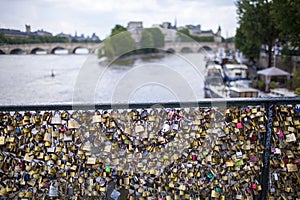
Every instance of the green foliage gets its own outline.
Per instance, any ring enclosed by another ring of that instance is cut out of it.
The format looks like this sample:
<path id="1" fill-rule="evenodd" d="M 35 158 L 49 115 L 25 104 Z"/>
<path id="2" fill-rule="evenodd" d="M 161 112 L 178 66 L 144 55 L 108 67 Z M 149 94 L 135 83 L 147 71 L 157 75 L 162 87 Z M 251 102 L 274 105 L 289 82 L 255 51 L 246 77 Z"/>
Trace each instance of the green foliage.
<path id="1" fill-rule="evenodd" d="M 177 31 L 177 37 L 179 38 L 181 42 L 195 42 L 193 41 L 200 42 L 212 42 L 214 41 L 214 37 L 212 36 L 202 36 L 190 35 L 189 30 L 187 29 L 184 29 Z"/>
<path id="2" fill-rule="evenodd" d="M 273 1 L 259 0 L 238 0 L 236 3 L 237 9 L 239 28 L 238 26 L 236 37 L 237 47 L 248 57 L 258 57 L 260 48 L 262 44 L 268 45 L 268 49 L 272 49 L 276 39 L 278 38 L 278 32 L 275 27 L 275 23 L 272 17 L 271 12 Z M 271 63 L 272 52 L 268 51 L 269 62 L 268 64 L 270 67 Z"/>
<path id="3" fill-rule="evenodd" d="M 7 43 L 7 39 L 3 33 L 0 33 L 0 44 L 6 44 Z"/>
<path id="4" fill-rule="evenodd" d="M 212 36 L 192 36 L 194 35 L 191 36 L 195 41 L 200 42 L 213 42 L 214 41 L 214 37 Z"/>
<path id="5" fill-rule="evenodd" d="M 136 44 L 130 33 L 128 32 L 126 28 L 120 25 L 115 25 L 115 27 L 111 30 L 111 34 L 110 37 L 104 40 L 104 47 L 105 55 L 108 59 L 112 60 L 116 57 L 121 57 L 132 54 L 132 52 L 134 52 L 136 48 Z M 99 53 L 99 57 L 103 56 L 103 55 Z"/>
<path id="6" fill-rule="evenodd" d="M 270 50 L 277 39 L 287 47 L 285 49 L 282 54 L 288 55 L 300 53 L 300 40 L 299 36 L 300 18 L 300 0 L 275 0 L 271 1 L 263 0 L 239 0 L 236 2 L 237 10 L 239 27 L 237 28 L 235 41 L 236 47 L 242 51 L 247 57 L 258 57 L 261 45 L 263 44 L 267 45 Z M 269 63 L 270 67 L 272 58 L 272 52 L 268 51 Z M 298 52 L 294 51 L 290 51 L 291 47 L 298 50 Z"/>
<path id="7" fill-rule="evenodd" d="M 258 80 L 257 83 L 258 88 L 262 90 L 266 89 L 265 88 L 265 84 L 264 81 L 260 80 Z"/>
<path id="8" fill-rule="evenodd" d="M 153 37 L 150 31 L 146 30 L 145 29 L 142 33 L 141 42 L 141 48 L 154 48 L 154 42 Z"/>
<path id="9" fill-rule="evenodd" d="M 300 87 L 298 88 L 295 89 L 295 94 L 300 95 Z"/>
<path id="10" fill-rule="evenodd" d="M 143 30 L 141 40 L 141 48 L 143 48 L 139 50 L 134 52 L 135 54 L 139 54 L 152 53 L 157 52 L 159 48 L 163 47 L 164 45 L 164 36 L 159 28 L 148 28 Z"/>
<path id="11" fill-rule="evenodd" d="M 194 40 L 190 37 L 189 30 L 187 29 L 183 29 L 176 32 L 177 36 L 181 42 L 193 42 Z"/>
<path id="12" fill-rule="evenodd" d="M 128 31 L 120 33 L 119 34 L 114 36 L 110 38 L 110 43 L 114 51 L 115 56 L 123 56 L 128 53 L 137 48 L 135 42 L 131 36 L 131 35 Z"/>
<path id="13" fill-rule="evenodd" d="M 153 47 L 155 48 L 159 48 L 164 47 L 165 43 L 164 45 L 164 36 L 160 29 L 158 28 L 148 28 L 143 31 L 147 31 L 151 34 L 153 41 Z"/>
<path id="14" fill-rule="evenodd" d="M 126 31 L 128 30 L 124 27 L 118 24 L 116 25 L 115 26 L 111 31 L 111 36 L 110 34 L 111 37 L 125 31 Z"/>
<path id="15" fill-rule="evenodd" d="M 110 39 L 108 39 L 110 38 L 106 39 L 102 42 L 104 42 L 104 50 L 105 54 L 104 56 L 105 56 L 109 59 L 111 60 L 115 57 L 114 50 L 111 44 L 110 43 Z M 102 53 L 102 52 L 99 51 L 99 53 Z M 100 54 L 99 55 L 100 58 Z"/>
<path id="16" fill-rule="evenodd" d="M 269 84 L 270 89 L 275 89 L 277 87 L 277 83 L 273 81 L 272 80 Z"/>
<path id="17" fill-rule="evenodd" d="M 297 71 L 294 67 L 292 81 L 292 87 L 293 89 L 298 88 L 300 87 L 300 73 L 298 69 Z"/>
<path id="18" fill-rule="evenodd" d="M 232 37 L 225 39 L 222 37 L 222 41 L 232 43 L 235 41 L 235 37 Z"/>
<path id="19" fill-rule="evenodd" d="M 255 43 L 255 41 L 249 41 L 249 39 L 247 40 L 245 35 L 243 32 L 241 27 L 239 27 L 236 31 L 235 44 L 236 48 L 243 52 L 243 54 L 250 58 L 257 58 L 259 57 L 260 45 L 259 43 Z"/>
<path id="20" fill-rule="evenodd" d="M 276 27 L 280 32 L 279 37 L 280 35 L 280 40 L 283 41 L 290 42 L 292 47 L 298 47 L 298 50 L 300 50 L 300 40 L 299 36 L 300 32 L 299 33 L 300 21 L 300 1 L 298 0 L 274 0 L 271 12 L 273 19 L 275 22 Z"/>
<path id="21" fill-rule="evenodd" d="M 0 44 L 23 44 L 40 43 L 54 43 L 58 42 L 60 43 L 64 43 L 68 42 L 68 39 L 64 37 L 52 36 L 30 36 L 26 38 L 16 37 L 10 37 L 3 35 L 5 34 L 0 33 Z"/>
<path id="22" fill-rule="evenodd" d="M 125 56 L 130 54 L 136 49 L 136 45 L 130 33 L 126 31 L 122 31 L 117 34 L 113 35 L 113 36 L 108 38 L 104 40 L 104 46 L 105 56 L 110 59 L 114 59 L 116 57 L 120 57 Z M 99 57 L 103 56 L 99 54 Z M 115 33 L 117 32 L 113 31 L 111 31 Z"/>

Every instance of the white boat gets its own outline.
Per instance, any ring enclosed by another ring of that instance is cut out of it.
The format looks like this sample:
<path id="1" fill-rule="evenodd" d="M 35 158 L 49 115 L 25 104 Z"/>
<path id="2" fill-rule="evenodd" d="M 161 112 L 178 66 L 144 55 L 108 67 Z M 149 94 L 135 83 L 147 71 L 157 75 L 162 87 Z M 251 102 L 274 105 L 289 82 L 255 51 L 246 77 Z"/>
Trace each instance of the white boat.
<path id="1" fill-rule="evenodd" d="M 219 76 L 209 76 L 205 77 L 204 89 L 205 91 L 205 98 L 227 98 L 228 95 L 226 94 L 227 92 L 227 86 L 224 84 L 223 79 L 222 77 L 218 75 Z"/>
<path id="2" fill-rule="evenodd" d="M 288 90 L 289 89 L 283 88 L 278 88 L 274 89 L 270 89 L 270 93 L 267 94 L 269 98 L 270 97 L 294 97 L 298 96 L 293 92 Z"/>
<path id="3" fill-rule="evenodd" d="M 230 97 L 233 98 L 257 98 L 259 95 L 259 91 L 256 89 L 248 87 L 229 87 Z"/>
<path id="4" fill-rule="evenodd" d="M 210 85 L 206 87 L 205 96 L 207 98 L 257 98 L 259 95 L 259 91 L 256 89 L 248 87 L 231 87 L 223 85 Z"/>
<path id="5" fill-rule="evenodd" d="M 232 64 L 226 64 L 227 74 L 220 64 L 211 63 L 207 65 L 205 73 L 205 80 L 204 84 L 205 96 L 207 98 L 246 98 L 254 98 L 258 97 L 259 91 L 255 89 L 250 87 L 250 81 L 246 79 L 246 71 L 247 67 L 246 65 Z M 226 80 L 224 75 L 231 75 L 231 81 L 225 82 L 223 81 Z"/>
<path id="6" fill-rule="evenodd" d="M 246 65 L 242 64 L 224 64 L 223 67 L 224 77 L 226 82 L 234 81 L 239 80 L 246 80 L 247 78 L 247 71 L 248 67 Z"/>
<path id="7" fill-rule="evenodd" d="M 207 65 L 205 72 L 205 77 L 212 76 L 219 76 L 223 77 L 223 70 L 221 65 L 215 63 L 211 63 Z"/>

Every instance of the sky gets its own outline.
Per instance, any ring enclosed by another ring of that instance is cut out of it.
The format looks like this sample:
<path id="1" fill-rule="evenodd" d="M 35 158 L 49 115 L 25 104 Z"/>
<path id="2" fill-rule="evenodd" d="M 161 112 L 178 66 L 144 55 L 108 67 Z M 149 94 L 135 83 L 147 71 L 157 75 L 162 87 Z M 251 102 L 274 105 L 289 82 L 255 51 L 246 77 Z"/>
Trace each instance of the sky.
<path id="1" fill-rule="evenodd" d="M 237 20 L 235 0 L 0 0 L 0 28 L 7 28 L 25 31 L 25 24 L 31 25 L 31 31 L 42 30 L 49 31 L 55 35 L 62 32 L 73 35 L 77 32 L 78 36 L 82 34 L 91 36 L 95 32 L 102 40 L 109 35 L 113 27 L 117 24 L 126 27 L 129 21 L 142 21 L 145 28 L 150 27 L 154 24 L 160 24 L 163 22 L 171 22 L 173 26 L 176 19 L 177 27 L 189 24 L 197 25 L 200 24 L 202 30 L 212 30 L 216 32 L 220 24 L 222 31 L 222 36 L 226 38 L 234 36 L 237 25 Z"/>

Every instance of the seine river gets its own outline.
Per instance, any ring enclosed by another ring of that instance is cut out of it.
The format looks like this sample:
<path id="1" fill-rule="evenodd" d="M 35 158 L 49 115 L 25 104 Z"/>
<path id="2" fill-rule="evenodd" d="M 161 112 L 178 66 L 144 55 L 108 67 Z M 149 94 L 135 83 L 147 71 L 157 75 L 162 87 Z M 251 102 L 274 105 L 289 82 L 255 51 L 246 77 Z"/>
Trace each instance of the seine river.
<path id="1" fill-rule="evenodd" d="M 158 58 L 137 59 L 130 65 L 118 63 L 100 63 L 96 55 L 84 55 L 0 55 L 0 91 L 1 95 L 0 102 L 1 105 L 19 104 L 42 104 L 87 103 L 127 103 L 150 102 L 174 102 L 199 100 L 204 98 L 204 93 L 203 89 L 205 62 L 203 54 L 178 54 L 168 55 Z"/>

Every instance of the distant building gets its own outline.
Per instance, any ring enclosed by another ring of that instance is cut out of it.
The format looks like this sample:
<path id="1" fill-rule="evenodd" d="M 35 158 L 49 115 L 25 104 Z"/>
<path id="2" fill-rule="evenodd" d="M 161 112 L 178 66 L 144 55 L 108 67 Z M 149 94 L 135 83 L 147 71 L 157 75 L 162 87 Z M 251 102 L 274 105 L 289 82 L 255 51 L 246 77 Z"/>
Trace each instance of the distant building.
<path id="1" fill-rule="evenodd" d="M 90 40 L 95 41 L 101 41 L 99 37 L 94 33 L 93 33 L 90 39 Z"/>
<path id="2" fill-rule="evenodd" d="M 37 30 L 37 31 L 31 33 L 35 36 L 53 36 L 52 33 L 45 31 L 42 29 L 41 30 Z"/>
<path id="3" fill-rule="evenodd" d="M 221 43 L 222 41 L 221 31 L 221 27 L 219 25 L 217 32 L 214 36 L 214 41 L 217 42 Z"/>
<path id="4" fill-rule="evenodd" d="M 171 26 L 173 25 L 169 22 L 164 22 L 161 24 L 156 24 L 152 25 L 152 27 L 159 28 L 161 31 L 163 33 L 165 42 L 172 42 L 176 41 L 177 34 L 176 33 L 177 30 L 176 25 L 176 21 L 174 26 Z"/>
<path id="5" fill-rule="evenodd" d="M 62 37 L 67 38 L 70 43 L 72 39 L 72 36 L 70 34 L 66 34 L 61 32 L 62 33 L 60 33 L 55 36 L 60 37 Z"/>
<path id="6" fill-rule="evenodd" d="M 190 30 L 189 31 L 189 34 L 192 35 L 202 37 L 212 37 L 214 38 L 214 42 L 222 42 L 221 31 L 221 27 L 219 26 L 217 31 L 215 34 L 211 29 L 209 30 L 203 30 L 201 29 L 201 25 L 187 25 L 184 27 L 180 27 L 179 30 L 186 29 Z"/>
<path id="7" fill-rule="evenodd" d="M 127 27 L 127 31 L 131 33 L 132 38 L 134 39 L 138 46 L 139 44 L 140 43 L 143 29 L 143 22 L 139 21 L 132 21 L 128 23 Z"/>
<path id="8" fill-rule="evenodd" d="M 43 36 L 52 36 L 52 33 L 43 30 L 43 29 L 35 31 L 36 32 L 31 32 L 31 26 L 29 25 L 25 25 L 25 32 L 19 31 L 21 30 L 7 29 L 0 29 L 0 33 L 3 33 L 5 36 L 12 37 L 29 38 L 27 37 L 34 36 L 38 37 Z"/>
<path id="9" fill-rule="evenodd" d="M 1 28 L 0 30 L 0 34 L 1 33 L 8 37 L 14 37 L 27 38 L 31 35 L 25 32 L 21 32 L 20 30 L 10 29 Z"/>
<path id="10" fill-rule="evenodd" d="M 31 26 L 26 24 L 25 25 L 26 33 L 30 34 L 31 32 Z"/>

